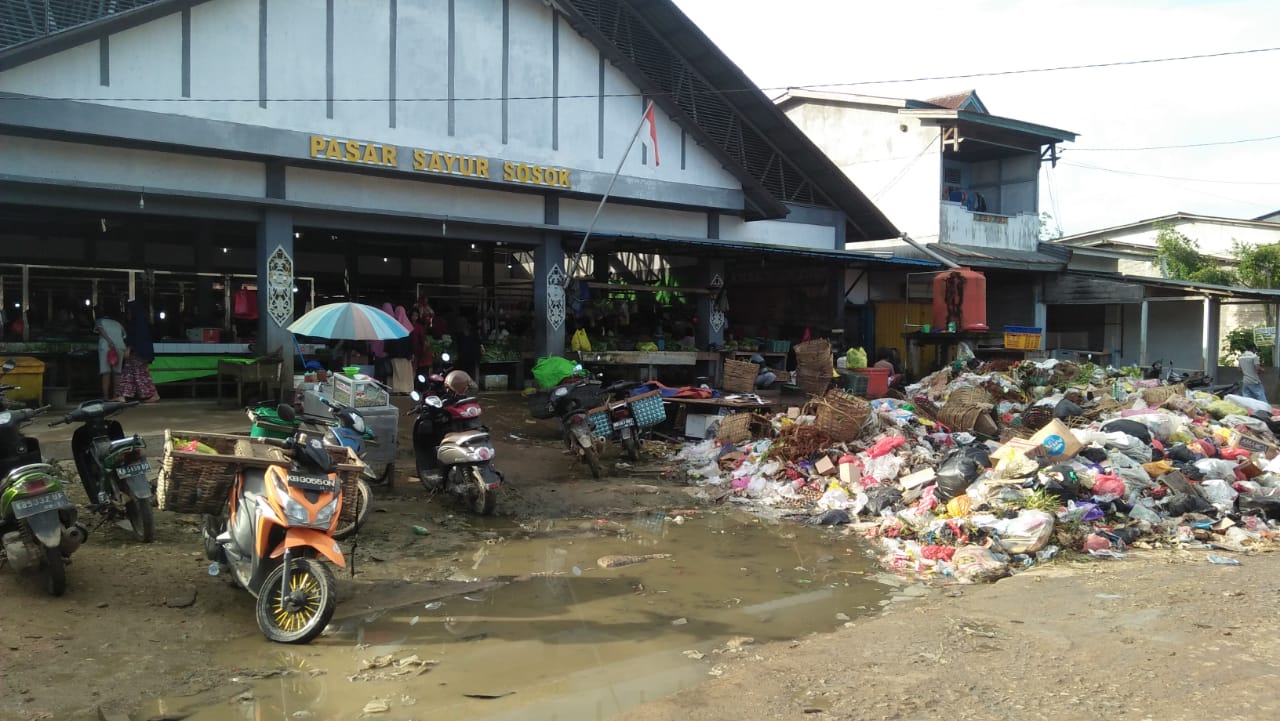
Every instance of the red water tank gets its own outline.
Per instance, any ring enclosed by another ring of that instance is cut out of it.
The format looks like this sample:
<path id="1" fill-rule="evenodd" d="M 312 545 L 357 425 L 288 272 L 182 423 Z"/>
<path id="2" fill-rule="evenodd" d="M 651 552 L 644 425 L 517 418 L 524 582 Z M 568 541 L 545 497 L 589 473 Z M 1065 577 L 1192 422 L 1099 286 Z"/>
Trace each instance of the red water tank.
<path id="1" fill-rule="evenodd" d="M 934 332 L 946 332 L 949 323 L 954 321 L 959 331 L 985 331 L 989 329 L 986 320 L 986 283 L 984 274 L 965 268 L 945 270 L 937 274 L 932 282 L 933 300 L 932 312 Z"/>

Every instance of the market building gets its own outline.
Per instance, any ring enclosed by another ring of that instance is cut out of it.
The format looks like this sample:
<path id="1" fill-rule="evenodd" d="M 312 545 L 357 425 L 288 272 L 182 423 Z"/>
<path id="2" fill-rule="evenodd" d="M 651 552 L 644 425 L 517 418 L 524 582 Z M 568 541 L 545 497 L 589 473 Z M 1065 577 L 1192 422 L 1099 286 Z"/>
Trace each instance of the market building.
<path id="1" fill-rule="evenodd" d="M 797 339 L 806 326 L 823 333 L 845 323 L 846 274 L 936 263 L 846 250 L 847 243 L 896 237 L 897 229 L 669 0 L 621 4 L 592 0 L 389 0 L 385 2 L 248 0 L 138 0 L 96 9 L 45 11 L 43 2 L 4 0 L 0 55 L 0 258 L 6 342 L 54 342 L 83 336 L 91 307 L 143 296 L 149 303 L 162 354 L 277 354 L 292 364 L 294 340 L 283 328 L 310 305 L 341 299 L 406 305 L 424 296 L 493 339 L 501 329 L 514 355 L 557 354 L 580 323 L 624 349 L 638 341 L 694 340 L 700 360 L 711 361 L 730 338 Z M 649 98 L 655 103 L 653 135 L 626 153 Z M 570 266 L 604 194 L 612 188 L 580 264 Z M 607 319 L 610 301 L 631 311 L 627 328 Z M 566 272 L 587 281 L 564 289 Z"/>

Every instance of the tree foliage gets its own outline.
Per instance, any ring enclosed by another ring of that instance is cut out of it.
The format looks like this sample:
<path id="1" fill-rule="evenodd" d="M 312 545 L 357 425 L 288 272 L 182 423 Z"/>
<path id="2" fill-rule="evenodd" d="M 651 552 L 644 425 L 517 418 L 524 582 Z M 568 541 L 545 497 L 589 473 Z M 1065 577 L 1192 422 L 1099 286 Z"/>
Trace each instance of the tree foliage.
<path id="1" fill-rule="evenodd" d="M 1171 225 L 1163 224 L 1158 227 L 1157 240 L 1157 257 L 1169 278 L 1210 284 L 1227 285 L 1236 285 L 1239 280 L 1232 270 L 1221 267 L 1218 261 L 1200 252 L 1198 243 L 1177 230 Z"/>
<path id="2" fill-rule="evenodd" d="M 1252 288 L 1276 288 L 1280 286 L 1280 244 L 1258 245 L 1251 246 L 1236 242 L 1234 246 L 1234 254 L 1237 259 L 1237 270 L 1241 283 Z"/>

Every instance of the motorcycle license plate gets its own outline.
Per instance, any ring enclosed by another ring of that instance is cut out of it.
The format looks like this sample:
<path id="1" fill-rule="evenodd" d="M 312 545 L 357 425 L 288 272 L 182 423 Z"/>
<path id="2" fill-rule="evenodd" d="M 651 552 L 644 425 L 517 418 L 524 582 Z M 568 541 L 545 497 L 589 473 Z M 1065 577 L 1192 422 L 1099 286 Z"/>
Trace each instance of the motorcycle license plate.
<path id="1" fill-rule="evenodd" d="M 631 418 L 627 418 L 620 420 L 611 422 L 614 429 L 619 429 L 629 427 L 635 425 L 635 420 Z"/>
<path id="2" fill-rule="evenodd" d="M 23 498 L 15 500 L 12 505 L 15 517 L 20 519 L 32 516 L 45 511 L 62 509 L 71 505 L 65 493 L 61 491 L 28 498 Z"/>
<path id="3" fill-rule="evenodd" d="M 122 478 L 126 478 L 148 472 L 151 468 L 150 464 L 146 461 L 119 467 L 116 470 L 118 477 Z"/>
<path id="4" fill-rule="evenodd" d="M 292 487 L 313 491 L 332 492 L 337 490 L 338 486 L 337 480 L 326 477 L 294 474 L 290 474 L 287 478 L 288 485 Z"/>

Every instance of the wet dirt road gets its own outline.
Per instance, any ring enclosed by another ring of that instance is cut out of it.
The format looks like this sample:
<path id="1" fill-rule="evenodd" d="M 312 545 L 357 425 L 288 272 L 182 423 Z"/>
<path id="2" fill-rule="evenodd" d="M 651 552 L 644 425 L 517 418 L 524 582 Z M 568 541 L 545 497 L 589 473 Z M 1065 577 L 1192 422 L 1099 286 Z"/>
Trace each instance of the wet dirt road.
<path id="1" fill-rule="evenodd" d="M 641 464 L 622 464 L 615 448 L 605 452 L 608 479 L 598 482 L 563 453 L 554 421 L 529 422 L 519 396 L 482 396 L 506 481 L 495 519 L 477 519 L 444 499 L 426 495 L 413 477 L 409 422 L 399 423 L 399 477 L 393 489 L 380 489 L 356 548 L 343 544 L 357 571 L 338 573 L 339 605 L 330 631 L 308 647 L 270 645 L 257 632 L 250 595 L 207 573 L 196 517 L 157 512 L 157 542 L 142 546 L 119 528 L 104 525 L 74 557 L 65 598 L 45 597 L 36 579 L 0 570 L 0 594 L 7 606 L 0 618 L 0 721 L 97 719 L 100 709 L 138 720 L 188 716 L 195 719 L 357 719 L 368 709 L 379 718 L 602 718 L 701 682 L 725 660 L 763 643 L 828 630 L 879 608 L 885 594 L 862 550 L 827 530 L 762 520 L 734 511 L 711 493 L 684 485 L 659 444 L 650 445 Z M 244 412 L 168 401 L 122 414 L 125 431 L 144 434 L 158 468 L 163 428 L 204 428 L 224 432 L 245 428 Z M 54 460 L 66 458 L 66 438 L 32 427 Z M 604 555 L 671 555 L 604 569 L 596 561 Z M 83 493 L 72 483 L 72 500 L 84 504 Z"/>
<path id="2" fill-rule="evenodd" d="M 860 552 L 832 554 L 829 536 L 818 530 L 762 521 L 732 512 L 697 514 L 679 525 L 659 512 L 624 523 L 541 522 L 532 528 L 490 523 L 484 534 L 499 534 L 458 548 L 464 571 L 481 584 L 475 590 L 432 601 L 369 611 L 336 619 L 324 637 L 303 649 L 283 650 L 252 636 L 234 640 L 213 654 L 219 665 L 270 675 L 226 702 L 191 708 L 178 699 L 158 701 L 138 714 L 144 718 L 178 710 L 194 721 L 223 721 L 254 709 L 251 718 L 358 719 L 366 708 L 389 709 L 379 717 L 404 720 L 425 714 L 452 719 L 528 719 L 603 718 L 698 683 L 727 655 L 751 652 L 756 643 L 791 639 L 840 626 L 843 621 L 878 609 L 884 588 L 868 580 L 871 569 Z M 596 563 L 602 556 L 671 555 L 603 569 Z"/>

